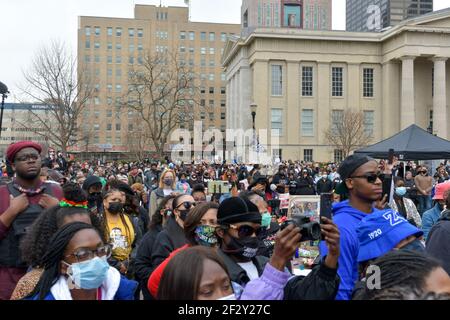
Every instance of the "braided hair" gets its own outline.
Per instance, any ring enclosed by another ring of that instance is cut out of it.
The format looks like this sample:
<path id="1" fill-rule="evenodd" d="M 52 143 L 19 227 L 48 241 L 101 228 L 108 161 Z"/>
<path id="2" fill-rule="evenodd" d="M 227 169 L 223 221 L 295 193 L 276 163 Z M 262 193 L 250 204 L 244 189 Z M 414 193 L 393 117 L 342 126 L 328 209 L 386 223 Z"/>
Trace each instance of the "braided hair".
<path id="1" fill-rule="evenodd" d="M 362 290 L 361 294 L 357 299 L 366 300 L 371 300 L 378 296 L 383 292 L 396 287 L 408 288 L 411 292 L 424 293 L 424 289 L 426 285 L 426 279 L 435 269 L 441 267 L 441 264 L 436 260 L 425 254 L 416 251 L 404 250 L 392 250 L 372 263 L 380 269 L 380 277 L 381 289 L 369 289 L 367 285 Z"/>
<path id="2" fill-rule="evenodd" d="M 76 233 L 85 229 L 90 229 L 95 230 L 98 234 L 98 230 L 92 225 L 80 222 L 73 222 L 64 226 L 55 233 L 50 240 L 46 251 L 42 259 L 44 270 L 35 288 L 28 296 L 28 298 L 36 297 L 40 300 L 43 300 L 50 291 L 51 287 L 56 283 L 60 274 L 59 267 L 60 269 L 60 262 L 64 259 L 63 255 L 66 248 Z"/>

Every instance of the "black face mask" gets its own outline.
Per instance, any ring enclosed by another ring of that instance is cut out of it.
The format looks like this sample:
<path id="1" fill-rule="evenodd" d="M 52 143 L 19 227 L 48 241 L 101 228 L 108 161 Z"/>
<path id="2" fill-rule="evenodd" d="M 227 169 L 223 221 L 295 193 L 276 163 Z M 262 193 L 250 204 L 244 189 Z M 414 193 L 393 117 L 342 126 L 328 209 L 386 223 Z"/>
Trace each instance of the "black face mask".
<path id="1" fill-rule="evenodd" d="M 230 243 L 226 244 L 227 248 L 222 250 L 227 253 L 246 259 L 250 259 L 256 256 L 258 249 L 259 245 L 259 241 L 257 237 L 249 237 L 241 239 L 233 238 L 235 237 L 230 236 Z"/>
<path id="2" fill-rule="evenodd" d="M 180 215 L 179 216 L 182 221 L 185 221 L 190 210 L 179 210 Z"/>
<path id="3" fill-rule="evenodd" d="M 109 204 L 108 211 L 113 214 L 117 214 L 120 213 L 123 209 L 123 204 L 120 202 L 112 202 L 110 203 Z"/>
<path id="4" fill-rule="evenodd" d="M 90 193 L 88 196 L 88 202 L 91 203 L 97 203 L 100 199 L 101 201 L 101 193 L 99 192 L 93 192 L 95 193 Z"/>

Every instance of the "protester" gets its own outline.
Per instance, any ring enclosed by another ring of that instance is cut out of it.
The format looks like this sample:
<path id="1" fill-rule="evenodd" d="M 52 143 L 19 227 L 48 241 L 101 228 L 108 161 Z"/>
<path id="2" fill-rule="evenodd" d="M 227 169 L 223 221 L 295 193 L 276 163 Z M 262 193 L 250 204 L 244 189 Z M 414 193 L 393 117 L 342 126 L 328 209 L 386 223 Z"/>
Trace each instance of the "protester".
<path id="1" fill-rule="evenodd" d="M 432 177 L 427 175 L 428 171 L 426 167 L 422 167 L 420 171 L 418 171 L 419 174 L 415 178 L 415 185 L 417 189 L 418 193 L 417 197 L 419 202 L 418 212 L 422 215 L 426 211 L 431 208 L 431 193 L 433 185 Z"/>
<path id="2" fill-rule="evenodd" d="M 422 220 L 419 214 L 415 205 L 412 200 L 406 197 L 407 191 L 406 187 L 405 187 L 403 179 L 399 177 L 395 177 L 394 182 L 395 180 L 395 192 L 393 198 L 393 202 L 389 204 L 393 211 L 400 213 L 399 214 L 403 217 L 408 220 L 412 224 L 420 228 L 422 225 Z"/>
<path id="3" fill-rule="evenodd" d="M 43 271 L 43 264 L 42 259 L 47 249 L 51 237 L 63 226 L 72 222 L 82 222 L 91 224 L 97 228 L 103 240 L 103 236 L 101 223 L 97 216 L 90 214 L 87 209 L 87 200 L 86 195 L 77 184 L 69 183 L 63 187 L 64 199 L 56 206 L 51 207 L 43 211 L 30 227 L 28 231 L 20 245 L 23 260 L 32 270 L 27 272 L 19 281 L 11 297 L 11 300 L 18 300 L 27 296 L 35 287 Z"/>
<path id="4" fill-rule="evenodd" d="M 145 185 L 150 192 L 158 188 L 159 175 L 160 173 L 157 169 L 157 164 L 153 162 L 150 166 L 150 169 L 144 172 L 145 181 Z"/>
<path id="5" fill-rule="evenodd" d="M 160 201 L 165 197 L 175 192 L 176 183 L 175 178 L 175 172 L 172 170 L 165 170 L 160 177 L 159 184 L 158 188 L 151 192 L 150 201 L 150 207 L 149 214 L 153 214 L 158 206 Z"/>
<path id="6" fill-rule="evenodd" d="M 321 195 L 323 193 L 330 193 L 333 189 L 333 184 L 331 180 L 329 180 L 327 175 L 325 172 L 321 174 L 320 178 L 317 182 L 317 186 L 316 187 L 318 196 L 319 195 Z"/>
<path id="7" fill-rule="evenodd" d="M 430 231 L 433 226 L 437 223 L 440 218 L 442 213 L 446 207 L 450 208 L 446 206 L 446 200 L 449 194 L 450 190 L 450 183 L 441 183 L 436 185 L 435 190 L 435 194 L 433 199 L 435 203 L 434 207 L 430 209 L 423 213 L 422 220 L 422 229 L 424 232 L 424 238 L 427 239 Z"/>
<path id="8" fill-rule="evenodd" d="M 426 250 L 429 254 L 437 259 L 441 262 L 444 269 L 450 276 L 450 193 L 447 192 L 446 201 L 446 209 L 442 212 L 441 216 L 438 220 L 432 227 L 428 235 L 426 243 Z M 448 184 L 447 182 L 442 185 Z"/>
<path id="9" fill-rule="evenodd" d="M 102 202 L 102 190 L 103 186 L 102 186 L 100 178 L 96 176 L 90 175 L 92 176 L 87 177 L 84 182 L 82 188 L 87 193 L 88 197 L 88 208 L 92 213 L 97 214 L 103 211 Z"/>
<path id="10" fill-rule="evenodd" d="M 128 183 L 130 186 L 137 183 L 142 184 L 143 184 L 143 180 L 140 174 L 137 166 L 133 166 L 132 165 L 131 170 L 128 175 Z"/>
<path id="11" fill-rule="evenodd" d="M 18 281 L 26 273 L 27 265 L 22 261 L 19 248 L 19 244 L 30 226 L 43 210 L 58 204 L 62 196 L 62 191 L 59 185 L 43 183 L 40 179 L 41 159 L 40 153 L 42 149 L 40 145 L 31 141 L 20 141 L 9 146 L 6 152 L 6 158 L 10 163 L 16 175 L 12 182 L 0 187 L 0 296 L 0 300 L 9 300 Z"/>
<path id="12" fill-rule="evenodd" d="M 179 175 L 179 180 L 176 184 L 176 192 L 183 194 L 191 194 L 191 188 L 188 182 L 187 181 L 187 175 L 185 172 L 181 172 Z"/>
<path id="13" fill-rule="evenodd" d="M 291 186 L 288 192 L 292 195 L 315 195 L 314 184 L 313 178 L 309 174 L 308 170 L 304 169 L 303 168 L 302 174 L 301 176 L 297 178 Z"/>
<path id="14" fill-rule="evenodd" d="M 367 300 L 376 299 L 377 296 L 382 295 L 385 291 L 400 287 L 404 288 L 410 292 L 418 292 L 422 294 L 430 292 L 438 293 L 450 293 L 450 277 L 442 268 L 441 264 L 436 260 L 422 253 L 408 250 L 394 250 L 375 260 L 373 264 L 379 270 L 380 288 L 375 288 L 371 286 L 364 286 L 362 292 L 357 298 L 360 300 Z"/>
<path id="15" fill-rule="evenodd" d="M 104 244 L 97 230 L 91 225 L 79 222 L 73 222 L 62 227 L 51 239 L 46 252 L 42 259 L 44 270 L 42 275 L 34 290 L 27 298 L 33 300 L 133 300 L 137 283 L 124 277 L 115 269 L 107 264 L 107 259 L 111 252 L 110 246 Z"/>
<path id="16" fill-rule="evenodd" d="M 376 161 L 370 157 L 358 155 L 351 155 L 342 162 L 339 167 L 339 174 L 343 181 L 339 186 L 337 191 L 341 194 L 348 194 L 349 199 L 333 205 L 333 222 L 338 226 L 341 237 L 340 245 L 341 253 L 339 260 L 338 274 L 342 278 L 336 300 L 350 300 L 355 283 L 358 279 L 358 264 L 357 260 L 359 249 L 359 242 L 356 230 L 361 220 L 369 214 L 377 213 L 379 210 L 373 207 L 375 201 L 380 199 L 382 192 L 381 181 L 377 176 L 378 166 Z M 321 256 L 325 256 L 328 251 L 323 242 L 320 245 L 320 252 Z M 393 170 L 388 166 L 385 173 L 388 174 Z M 379 205 L 384 208 L 384 203 Z M 386 201 L 386 197 L 382 200 Z"/>
<path id="17" fill-rule="evenodd" d="M 198 184 L 193 186 L 191 194 L 193 197 L 196 203 L 199 203 L 204 202 L 207 200 L 205 190 L 205 188 L 203 184 Z"/>

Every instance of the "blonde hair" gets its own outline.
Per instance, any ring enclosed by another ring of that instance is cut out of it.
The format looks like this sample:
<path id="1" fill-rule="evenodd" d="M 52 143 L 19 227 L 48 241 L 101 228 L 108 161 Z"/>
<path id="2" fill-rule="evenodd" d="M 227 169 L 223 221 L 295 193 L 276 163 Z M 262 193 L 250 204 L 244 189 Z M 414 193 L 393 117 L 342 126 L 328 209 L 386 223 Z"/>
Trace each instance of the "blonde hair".
<path id="1" fill-rule="evenodd" d="M 161 174 L 159 184 L 159 188 L 162 189 L 164 188 L 164 181 L 163 183 L 164 178 L 167 173 L 171 173 L 173 176 L 173 182 L 171 188 L 174 189 L 175 189 L 176 183 L 176 175 L 174 171 L 175 170 L 167 169 Z"/>

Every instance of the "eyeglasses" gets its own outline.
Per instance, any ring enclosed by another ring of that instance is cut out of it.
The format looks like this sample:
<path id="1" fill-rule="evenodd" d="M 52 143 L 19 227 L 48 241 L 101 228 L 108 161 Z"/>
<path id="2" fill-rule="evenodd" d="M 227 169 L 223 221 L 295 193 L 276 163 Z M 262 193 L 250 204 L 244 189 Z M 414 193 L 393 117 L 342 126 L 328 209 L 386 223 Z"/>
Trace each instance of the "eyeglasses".
<path id="1" fill-rule="evenodd" d="M 374 173 L 371 173 L 367 174 L 359 176 L 352 176 L 348 178 L 364 178 L 366 179 L 368 183 L 370 183 L 374 184 L 377 180 L 379 178 L 378 174 Z"/>
<path id="2" fill-rule="evenodd" d="M 197 203 L 193 202 L 186 201 L 181 203 L 175 208 L 177 209 L 182 205 L 184 205 L 185 209 L 189 210 L 191 207 L 195 207 L 197 205 L 195 204 Z"/>
<path id="3" fill-rule="evenodd" d="M 108 244 L 105 245 L 97 248 L 98 249 L 93 250 L 85 248 L 81 248 L 72 254 L 66 256 L 64 257 L 68 257 L 72 256 L 76 258 L 77 262 L 81 262 L 86 261 L 92 259 L 96 256 L 98 257 L 102 257 L 106 256 L 107 259 L 111 256 L 112 250 L 111 246 Z"/>
<path id="4" fill-rule="evenodd" d="M 239 239 L 240 238 L 244 238 L 252 236 L 254 234 L 258 237 L 262 230 L 260 227 L 255 228 L 249 225 L 242 225 L 238 227 L 234 225 L 230 225 L 229 228 L 236 230 L 237 230 Z"/>
<path id="5" fill-rule="evenodd" d="M 16 156 L 15 161 L 24 162 L 28 160 L 33 160 L 35 161 L 39 159 L 39 155 L 37 154 L 25 154 L 27 155 L 23 155 L 19 157 L 17 157 Z"/>

